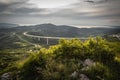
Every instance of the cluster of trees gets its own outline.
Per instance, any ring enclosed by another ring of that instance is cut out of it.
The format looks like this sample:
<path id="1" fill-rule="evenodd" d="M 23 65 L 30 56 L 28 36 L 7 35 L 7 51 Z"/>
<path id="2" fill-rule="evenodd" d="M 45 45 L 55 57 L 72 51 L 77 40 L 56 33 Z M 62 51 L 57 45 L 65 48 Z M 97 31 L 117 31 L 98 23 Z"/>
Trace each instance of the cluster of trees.
<path id="1" fill-rule="evenodd" d="M 82 78 L 80 78 L 80 75 L 83 74 L 87 76 L 89 80 L 120 80 L 120 75 L 119 77 L 120 71 L 120 63 L 119 58 L 116 54 L 120 53 L 115 51 L 114 50 L 111 46 L 109 42 L 105 40 L 100 37 L 95 38 L 97 39 L 90 38 L 90 39 L 83 42 L 77 39 L 67 40 L 64 39 L 60 40 L 58 45 L 50 46 L 48 49 L 44 48 L 41 49 L 37 52 L 31 52 L 29 56 L 30 57 L 28 57 L 21 61 L 18 61 L 7 71 L 12 72 L 13 76 L 12 75 L 13 80 L 17 80 L 15 79 L 22 80 L 74 80 L 82 80 Z M 86 60 L 90 60 L 86 66 L 84 63 Z M 72 75 L 75 74 L 74 76 Z"/>

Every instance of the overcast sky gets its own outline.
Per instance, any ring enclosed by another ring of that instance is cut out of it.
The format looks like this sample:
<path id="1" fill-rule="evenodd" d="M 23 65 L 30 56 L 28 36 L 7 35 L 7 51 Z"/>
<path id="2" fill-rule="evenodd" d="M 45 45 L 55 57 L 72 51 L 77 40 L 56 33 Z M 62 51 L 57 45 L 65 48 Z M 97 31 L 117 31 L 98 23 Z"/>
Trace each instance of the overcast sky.
<path id="1" fill-rule="evenodd" d="M 34 24 L 51 23 L 56 24 L 73 25 L 78 25 L 76 26 L 83 25 L 87 25 L 106 26 L 115 26 L 120 25 L 120 0 L 0 0 L 0 23 L 9 23 L 26 24 Z"/>

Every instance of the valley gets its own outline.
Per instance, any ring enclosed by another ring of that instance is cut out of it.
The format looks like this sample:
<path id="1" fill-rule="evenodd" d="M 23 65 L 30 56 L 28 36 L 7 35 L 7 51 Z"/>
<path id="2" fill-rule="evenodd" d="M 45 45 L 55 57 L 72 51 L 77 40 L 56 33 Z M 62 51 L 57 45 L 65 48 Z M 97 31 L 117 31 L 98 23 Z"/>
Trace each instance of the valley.
<path id="1" fill-rule="evenodd" d="M 118 74 L 119 74 L 120 70 L 119 71 L 120 63 L 120 29 L 119 27 L 113 28 L 80 28 L 69 26 L 63 25 L 45 24 L 41 24 L 39 25 L 26 26 L 6 27 L 0 27 L 0 76 L 7 74 L 9 75 L 11 80 L 39 80 L 37 79 L 46 80 L 73 80 L 73 74 L 76 74 L 75 79 L 76 80 L 80 80 L 78 79 L 82 76 L 83 78 L 84 76 L 88 79 L 95 80 L 99 80 L 103 79 L 108 80 L 119 80 L 120 78 Z M 78 74 L 81 76 L 76 75 Z"/>
<path id="2" fill-rule="evenodd" d="M 118 36 L 118 37 L 114 36 L 112 37 L 119 41 L 119 35 L 118 32 L 119 34 L 120 29 L 119 27 L 113 28 L 98 28 L 100 27 L 96 28 L 79 28 L 71 26 L 63 25 L 56 25 L 48 23 L 49 24 L 44 24 L 29 26 L 19 26 L 15 24 L 12 24 L 17 27 L 4 27 L 4 28 L 1 26 L 8 26 L 8 24 L 4 24 L 6 23 L 2 24 L 1 23 L 0 36 L 1 36 L 0 39 L 1 43 L 0 44 L 0 49 L 5 48 L 15 48 L 20 47 L 24 46 L 23 47 L 27 46 L 32 47 L 30 46 L 40 45 L 47 46 L 46 43 L 48 42 L 47 39 L 51 39 L 48 41 L 51 41 L 51 45 L 53 44 L 57 44 L 59 39 L 72 39 L 74 38 L 84 40 L 88 39 L 89 37 L 93 37 L 95 38 L 96 36 L 107 37 L 107 38 L 111 36 L 108 35 L 113 35 L 118 34 Z M 39 39 L 42 38 L 41 41 L 41 43 Z"/>

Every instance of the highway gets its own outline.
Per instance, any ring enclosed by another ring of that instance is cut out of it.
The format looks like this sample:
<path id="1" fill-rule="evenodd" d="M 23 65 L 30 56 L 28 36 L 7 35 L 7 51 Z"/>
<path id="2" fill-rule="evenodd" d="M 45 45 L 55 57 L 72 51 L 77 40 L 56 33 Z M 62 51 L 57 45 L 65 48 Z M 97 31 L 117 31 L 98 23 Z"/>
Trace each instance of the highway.
<path id="1" fill-rule="evenodd" d="M 59 39 L 57 40 L 62 39 L 78 39 L 85 40 L 90 38 L 88 37 L 82 37 L 78 38 L 74 37 L 54 37 L 42 36 L 38 36 L 29 34 L 26 32 L 24 32 L 23 35 L 34 38 L 38 38 L 51 39 Z M 93 38 L 95 38 L 94 36 Z"/>
<path id="2" fill-rule="evenodd" d="M 15 35 L 22 41 L 29 44 L 34 46 L 37 47 L 42 47 L 40 45 L 33 43 L 30 42 L 26 40 L 19 35 L 15 33 L 12 34 Z"/>

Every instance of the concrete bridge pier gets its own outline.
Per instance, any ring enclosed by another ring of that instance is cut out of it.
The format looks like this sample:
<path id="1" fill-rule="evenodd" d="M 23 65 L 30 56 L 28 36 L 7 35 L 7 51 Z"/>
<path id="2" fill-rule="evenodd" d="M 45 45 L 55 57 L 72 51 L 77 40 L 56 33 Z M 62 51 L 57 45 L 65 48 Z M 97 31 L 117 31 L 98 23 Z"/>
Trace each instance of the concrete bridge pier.
<path id="1" fill-rule="evenodd" d="M 40 41 L 40 38 L 38 38 L 38 41 Z"/>
<path id="2" fill-rule="evenodd" d="M 47 45 L 49 44 L 49 39 L 47 38 L 46 37 Z"/>

